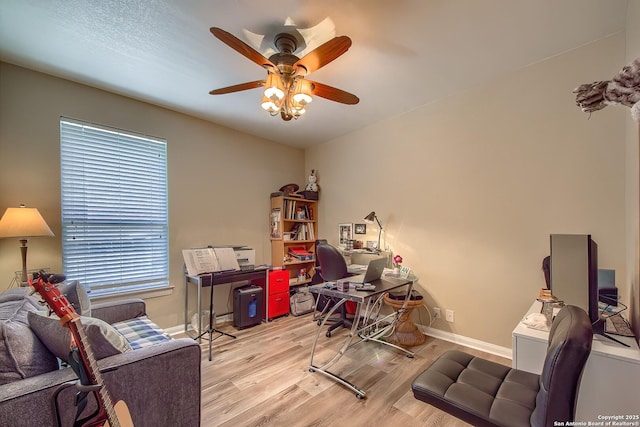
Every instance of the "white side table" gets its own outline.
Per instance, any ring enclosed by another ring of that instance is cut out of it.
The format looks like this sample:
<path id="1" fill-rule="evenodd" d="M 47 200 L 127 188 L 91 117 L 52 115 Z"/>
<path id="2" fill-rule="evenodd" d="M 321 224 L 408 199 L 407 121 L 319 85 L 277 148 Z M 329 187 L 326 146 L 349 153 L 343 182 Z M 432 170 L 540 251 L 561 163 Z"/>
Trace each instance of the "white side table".
<path id="1" fill-rule="evenodd" d="M 640 422 L 640 397 L 637 388 L 640 383 L 640 350 L 634 338 L 615 337 L 631 346 L 628 348 L 600 336 L 594 335 L 592 350 L 585 366 L 579 390 L 575 421 L 594 422 L 603 421 L 602 416 L 619 415 L 623 417 L 620 421 Z M 542 370 L 548 342 L 548 332 L 532 329 L 519 322 L 512 333 L 512 366 L 517 369 L 539 374 Z M 541 311 L 542 304 L 536 301 L 525 315 Z"/>

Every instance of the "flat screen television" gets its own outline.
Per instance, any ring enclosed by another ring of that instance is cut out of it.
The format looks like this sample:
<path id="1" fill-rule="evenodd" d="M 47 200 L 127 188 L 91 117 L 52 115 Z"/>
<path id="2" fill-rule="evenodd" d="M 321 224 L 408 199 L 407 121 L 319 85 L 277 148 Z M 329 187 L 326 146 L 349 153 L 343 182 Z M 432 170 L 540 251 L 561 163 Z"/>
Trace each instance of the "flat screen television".
<path id="1" fill-rule="evenodd" d="M 627 345 L 605 333 L 605 319 L 601 317 L 598 307 L 598 250 L 596 242 L 588 235 L 566 234 L 551 234 L 550 239 L 550 286 L 552 294 L 566 304 L 573 305 L 583 308 L 588 314 L 593 326 L 594 333 L 601 335 L 626 346 Z"/>

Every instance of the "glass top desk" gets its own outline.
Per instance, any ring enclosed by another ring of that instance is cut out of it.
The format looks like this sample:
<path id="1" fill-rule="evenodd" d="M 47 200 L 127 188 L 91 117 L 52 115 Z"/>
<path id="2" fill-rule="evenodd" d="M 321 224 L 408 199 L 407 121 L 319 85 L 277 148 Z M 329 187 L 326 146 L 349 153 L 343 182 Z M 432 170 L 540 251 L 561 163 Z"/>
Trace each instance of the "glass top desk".
<path id="1" fill-rule="evenodd" d="M 328 282 L 308 287 L 310 291 L 318 295 L 324 295 L 339 300 L 324 316 L 322 321 L 319 325 L 312 345 L 309 372 L 318 372 L 334 380 L 352 390 L 359 399 L 366 398 L 366 392 L 340 376 L 327 370 L 338 361 L 345 353 L 351 347 L 362 342 L 373 341 L 390 346 L 406 353 L 407 357 L 413 358 L 414 353 L 404 348 L 382 339 L 392 332 L 400 316 L 406 309 L 414 283 L 419 279 L 412 274 L 407 278 L 395 277 L 389 273 L 378 280 L 371 282 L 377 288 L 373 291 L 361 291 L 351 288 L 345 292 L 326 286 Z M 314 360 L 316 347 L 319 337 L 328 319 L 348 301 L 356 302 L 357 306 L 351 329 L 340 349 L 331 359 L 324 363 L 318 363 Z M 387 292 L 407 286 L 403 307 L 393 313 L 379 317 L 380 309 L 384 302 L 384 296 Z M 352 281 L 362 280 L 362 276 L 355 276 L 347 278 Z M 354 341 L 355 336 L 359 338 Z"/>

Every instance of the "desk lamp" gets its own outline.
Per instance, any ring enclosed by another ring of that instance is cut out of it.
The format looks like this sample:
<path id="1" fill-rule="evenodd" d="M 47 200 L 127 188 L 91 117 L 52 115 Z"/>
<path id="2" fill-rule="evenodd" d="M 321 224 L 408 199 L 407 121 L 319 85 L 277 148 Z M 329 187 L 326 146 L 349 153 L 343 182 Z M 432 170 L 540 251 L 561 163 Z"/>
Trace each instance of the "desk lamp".
<path id="1" fill-rule="evenodd" d="M 27 237 L 54 236 L 54 235 L 39 212 L 36 208 L 26 208 L 23 204 L 18 208 L 7 208 L 0 221 L 0 238 L 19 238 L 21 245 L 20 249 L 22 257 L 22 269 L 21 286 L 28 286 L 27 265 L 26 261 L 27 257 Z"/>
<path id="2" fill-rule="evenodd" d="M 381 251 L 380 245 L 381 243 L 381 233 L 383 228 L 378 218 L 375 213 L 375 211 L 373 211 L 365 217 L 364 220 L 367 223 L 373 223 L 375 219 L 377 223 L 379 228 L 379 232 L 377 248 L 378 251 Z"/>

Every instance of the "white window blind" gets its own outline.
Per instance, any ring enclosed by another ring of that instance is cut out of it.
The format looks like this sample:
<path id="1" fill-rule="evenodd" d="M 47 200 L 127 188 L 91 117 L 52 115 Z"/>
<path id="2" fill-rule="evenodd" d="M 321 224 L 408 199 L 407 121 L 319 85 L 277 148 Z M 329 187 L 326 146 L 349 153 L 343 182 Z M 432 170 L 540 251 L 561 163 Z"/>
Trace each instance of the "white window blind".
<path id="1" fill-rule="evenodd" d="M 79 280 L 94 295 L 136 291 L 168 286 L 168 211 L 166 141 L 87 123 L 61 118 L 61 171 L 63 268 L 68 280 Z"/>

